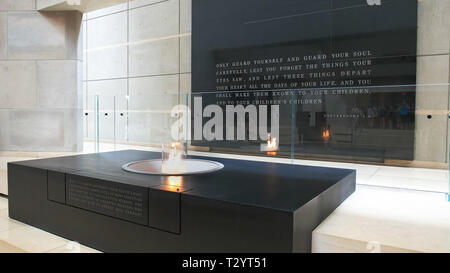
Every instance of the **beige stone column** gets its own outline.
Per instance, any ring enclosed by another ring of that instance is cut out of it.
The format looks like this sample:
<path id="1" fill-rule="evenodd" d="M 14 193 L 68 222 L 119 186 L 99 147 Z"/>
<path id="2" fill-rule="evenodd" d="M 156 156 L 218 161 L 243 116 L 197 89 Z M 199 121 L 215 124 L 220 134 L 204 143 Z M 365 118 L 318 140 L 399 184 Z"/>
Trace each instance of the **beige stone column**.
<path id="1" fill-rule="evenodd" d="M 449 95 L 450 59 L 449 55 L 450 49 L 450 1 L 444 0 L 419 0 L 418 25 L 417 75 L 416 120 L 415 149 L 415 161 L 422 161 L 442 163 L 448 162 L 448 120 L 447 113 L 449 109 L 450 96 Z"/>
<path id="2" fill-rule="evenodd" d="M 78 11 L 62 12 L 36 12 L 35 0 L 0 0 L 0 147 L 0 151 L 53 152 L 77 152 L 82 150 L 82 47 L 80 30 L 82 14 Z"/>

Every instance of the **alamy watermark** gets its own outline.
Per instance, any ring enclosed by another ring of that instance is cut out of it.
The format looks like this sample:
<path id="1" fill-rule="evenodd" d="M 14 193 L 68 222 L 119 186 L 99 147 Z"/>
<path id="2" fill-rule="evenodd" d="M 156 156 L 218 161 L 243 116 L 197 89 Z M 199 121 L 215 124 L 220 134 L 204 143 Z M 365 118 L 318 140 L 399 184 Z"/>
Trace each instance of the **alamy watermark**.
<path id="1" fill-rule="evenodd" d="M 225 140 L 229 141 L 238 140 L 258 140 L 267 141 L 269 137 L 279 138 L 280 105 L 270 105 L 227 105 L 224 107 L 214 104 L 203 106 L 203 101 L 202 97 L 193 97 L 194 110 L 193 114 L 187 105 L 178 105 L 173 107 L 171 111 L 171 117 L 177 120 L 171 125 L 171 135 L 173 140 L 196 140 L 219 141 Z M 269 112 L 270 110 L 270 132 L 268 122 Z"/>

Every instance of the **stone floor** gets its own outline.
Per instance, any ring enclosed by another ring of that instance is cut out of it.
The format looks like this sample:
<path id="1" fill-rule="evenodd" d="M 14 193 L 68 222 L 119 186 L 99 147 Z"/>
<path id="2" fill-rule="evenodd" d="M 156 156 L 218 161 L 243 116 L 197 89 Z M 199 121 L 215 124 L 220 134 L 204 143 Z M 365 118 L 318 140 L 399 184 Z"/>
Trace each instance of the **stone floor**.
<path id="1" fill-rule="evenodd" d="M 450 252 L 450 203 L 446 199 L 446 194 L 369 186 L 358 185 L 355 193 L 351 196 L 323 222 L 313 233 L 313 242 L 312 246 L 313 252 L 446 252 Z"/>
<path id="2" fill-rule="evenodd" d="M 66 253 L 96 253 L 97 251 L 79 244 L 30 226 L 17 221 L 13 220 L 8 217 L 8 202 L 6 197 L 2 196 L 0 198 L 0 253 L 6 253 L 10 252 L 15 253 Z"/>
<path id="3" fill-rule="evenodd" d="M 331 214 L 313 233 L 312 250 L 317 253 L 324 252 L 450 252 L 450 202 L 445 201 L 445 194 L 407 190 L 383 188 L 371 186 L 358 185 L 356 192 Z M 7 198 L 0 196 L 0 252 L 31 252 L 94 253 L 98 251 L 13 220 L 8 218 L 7 203 Z"/>
<path id="4" fill-rule="evenodd" d="M 241 156 L 247 160 L 258 160 L 328 167 L 348 168 L 357 170 L 357 188 L 355 193 L 350 197 L 325 220 L 313 233 L 313 239 L 312 246 L 313 252 L 450 252 L 450 203 L 446 199 L 449 186 L 449 172 L 445 170 L 394 167 L 344 163 L 298 160 L 264 158 L 248 156 Z M 96 250 L 86 247 L 8 218 L 7 198 L 0 196 L 0 252 L 97 252 Z M 31 156 L 25 153 L 1 153 L 0 158 L 0 170 L 6 170 L 5 166 L 7 161 L 56 156 L 64 154 L 47 154 L 43 153 Z M 101 151 L 106 151 L 136 148 L 132 146 L 101 144 Z M 85 146 L 85 153 L 95 151 L 93 143 L 88 142 Z M 213 155 L 233 159 L 235 155 L 218 154 Z M 191 154 L 208 155 L 200 152 L 191 152 Z M 139 149 L 156 150 L 152 148 L 143 148 Z"/>

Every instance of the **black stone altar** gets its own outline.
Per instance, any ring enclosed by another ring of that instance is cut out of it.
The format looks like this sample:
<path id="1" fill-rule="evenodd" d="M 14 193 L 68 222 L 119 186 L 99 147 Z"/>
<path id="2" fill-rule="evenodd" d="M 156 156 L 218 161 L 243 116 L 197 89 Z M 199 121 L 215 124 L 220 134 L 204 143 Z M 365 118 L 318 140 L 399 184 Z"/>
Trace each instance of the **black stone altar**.
<path id="1" fill-rule="evenodd" d="M 161 157 L 159 153 L 129 150 L 125 151 L 8 163 L 9 217 L 105 252 L 310 252 L 312 231 L 355 190 L 355 170 L 325 168 L 216 158 L 212 159 L 222 163 L 226 168 L 211 174 L 177 177 L 152 176 L 130 173 L 122 170 L 121 166 L 128 162 Z"/>

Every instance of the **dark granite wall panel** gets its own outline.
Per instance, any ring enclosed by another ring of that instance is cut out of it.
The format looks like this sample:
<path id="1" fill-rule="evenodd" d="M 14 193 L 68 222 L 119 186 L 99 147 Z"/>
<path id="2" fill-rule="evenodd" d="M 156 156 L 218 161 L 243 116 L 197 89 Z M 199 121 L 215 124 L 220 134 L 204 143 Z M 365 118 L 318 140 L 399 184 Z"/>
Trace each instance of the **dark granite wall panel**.
<path id="1" fill-rule="evenodd" d="M 207 105 L 216 104 L 223 108 L 227 105 L 280 105 L 279 156 L 290 156 L 291 143 L 295 143 L 295 156 L 383 162 L 388 159 L 413 160 L 414 150 L 417 31 L 417 0 L 401 0 L 381 1 L 381 5 L 372 5 L 365 0 L 192 0 L 192 88 L 193 96 L 202 96 L 203 110 Z M 260 153 L 258 141 L 249 141 L 248 137 L 243 141 L 195 141 L 194 145 L 207 146 L 218 150 Z M 266 92 L 284 90 L 289 92 L 281 94 Z M 324 132 L 330 133 L 328 138 L 323 137 Z M 221 94 L 208 94 L 208 92 L 221 92 Z M 224 137 L 229 129 L 224 128 Z M 204 118 L 203 125 L 209 120 Z"/>

